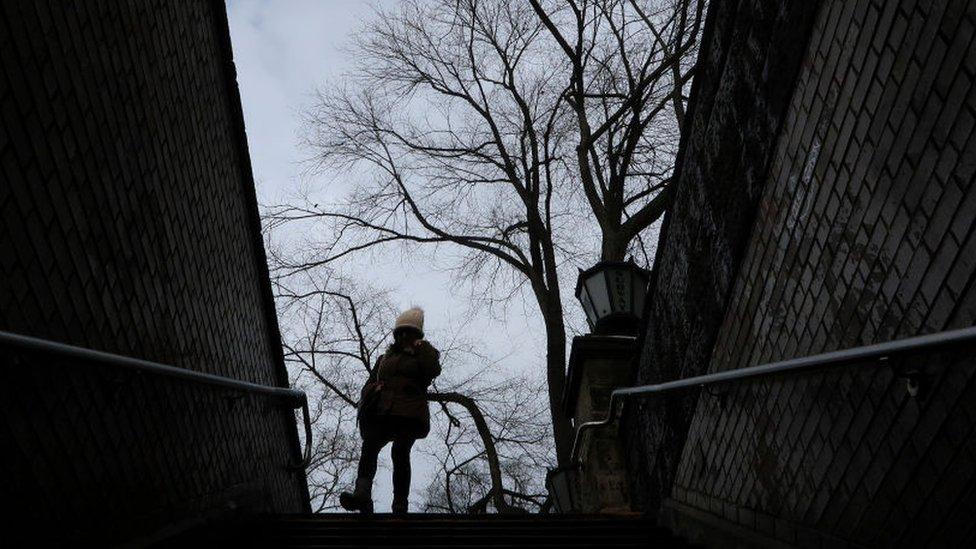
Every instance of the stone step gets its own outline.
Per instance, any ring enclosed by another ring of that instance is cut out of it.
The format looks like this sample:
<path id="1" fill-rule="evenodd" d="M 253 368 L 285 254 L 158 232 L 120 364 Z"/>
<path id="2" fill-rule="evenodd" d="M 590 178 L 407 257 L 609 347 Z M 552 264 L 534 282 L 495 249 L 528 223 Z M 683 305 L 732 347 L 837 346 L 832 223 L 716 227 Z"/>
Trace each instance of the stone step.
<path id="1" fill-rule="evenodd" d="M 355 547 L 432 547 L 499 548 L 513 547 L 549 548 L 596 547 L 621 548 L 688 547 L 683 541 L 673 536 L 671 532 L 638 515 L 580 515 L 461 516 L 422 514 L 415 514 L 404 517 L 385 514 L 366 516 L 350 514 L 264 516 L 212 525 L 185 534 L 165 546 L 198 545 L 264 547 L 325 547 L 332 548 Z"/>

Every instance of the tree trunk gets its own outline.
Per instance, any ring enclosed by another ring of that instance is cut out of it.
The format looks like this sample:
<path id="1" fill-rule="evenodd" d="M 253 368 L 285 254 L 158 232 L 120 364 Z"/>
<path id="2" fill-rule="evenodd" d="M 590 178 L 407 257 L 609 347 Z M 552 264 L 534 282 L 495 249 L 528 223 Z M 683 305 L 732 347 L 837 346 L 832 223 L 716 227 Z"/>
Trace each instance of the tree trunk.
<path id="1" fill-rule="evenodd" d="M 547 376 L 550 410 L 552 419 L 554 440 L 556 449 L 557 463 L 560 467 L 569 465 L 575 433 L 570 420 L 563 412 L 562 399 L 566 384 L 566 339 L 564 322 L 561 314 L 552 317 L 546 314 L 547 339 Z"/>
<path id="2" fill-rule="evenodd" d="M 482 440 L 488 461 L 492 487 L 491 496 L 496 509 L 500 513 L 524 512 L 524 509 L 509 505 L 504 498 L 505 491 L 503 487 L 501 469 L 494 441 L 487 423 L 480 409 L 472 398 L 458 393 L 449 392 L 447 393 L 428 393 L 428 400 L 438 402 L 459 404 L 465 408 L 471 416 Z"/>
<path id="3" fill-rule="evenodd" d="M 604 229 L 602 237 L 601 261 L 611 261 L 620 262 L 625 260 L 629 242 L 629 239 L 625 238 L 619 231 L 612 231 Z"/>

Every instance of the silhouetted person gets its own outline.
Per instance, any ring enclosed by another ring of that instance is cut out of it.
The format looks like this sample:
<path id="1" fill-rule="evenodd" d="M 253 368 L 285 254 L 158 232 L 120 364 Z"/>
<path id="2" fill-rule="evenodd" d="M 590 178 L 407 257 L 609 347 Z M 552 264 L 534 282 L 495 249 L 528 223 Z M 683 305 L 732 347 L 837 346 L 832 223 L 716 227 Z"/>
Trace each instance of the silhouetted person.
<path id="1" fill-rule="evenodd" d="M 440 373 L 439 352 L 423 338 L 424 313 L 420 308 L 414 307 L 402 313 L 396 320 L 393 331 L 393 342 L 383 356 L 379 358 L 362 390 L 358 416 L 360 430 L 363 441 L 354 493 L 344 492 L 340 495 L 340 504 L 347 510 L 371 513 L 373 509 L 371 493 L 377 466 L 378 454 L 386 444 L 392 442 L 393 481 L 394 495 L 392 506 L 393 514 L 407 513 L 410 484 L 410 451 L 415 441 L 428 436 L 430 421 L 427 399 L 427 388 Z"/>

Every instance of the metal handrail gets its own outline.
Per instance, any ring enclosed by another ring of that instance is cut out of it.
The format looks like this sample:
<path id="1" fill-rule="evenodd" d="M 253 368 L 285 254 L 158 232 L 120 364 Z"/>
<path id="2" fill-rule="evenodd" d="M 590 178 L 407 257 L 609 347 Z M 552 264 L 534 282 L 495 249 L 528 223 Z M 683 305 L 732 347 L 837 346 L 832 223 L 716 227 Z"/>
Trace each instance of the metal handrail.
<path id="1" fill-rule="evenodd" d="M 302 408 L 305 433 L 305 444 L 302 461 L 291 467 L 304 470 L 311 461 L 311 442 L 312 438 L 311 423 L 306 394 L 302 390 L 263 385 L 212 374 L 179 368 L 145 360 L 75 346 L 8 332 L 0 331 L 0 346 L 12 346 L 32 351 L 56 354 L 85 361 L 124 368 L 130 370 L 149 373 L 191 382 L 245 392 L 285 400 L 293 409 Z"/>
<path id="2" fill-rule="evenodd" d="M 662 383 L 616 389 L 612 391 L 607 415 L 604 419 L 582 423 L 577 430 L 571 453 L 571 465 L 577 466 L 581 464 L 579 458 L 584 433 L 593 429 L 611 425 L 617 417 L 616 408 L 624 399 L 632 397 L 648 397 L 690 388 L 702 388 L 712 385 L 770 376 L 787 373 L 791 374 L 856 363 L 866 363 L 877 364 L 886 362 L 895 355 L 912 355 L 926 351 L 941 350 L 965 344 L 976 343 L 976 326 L 887 342 L 765 364 L 692 377 Z"/>

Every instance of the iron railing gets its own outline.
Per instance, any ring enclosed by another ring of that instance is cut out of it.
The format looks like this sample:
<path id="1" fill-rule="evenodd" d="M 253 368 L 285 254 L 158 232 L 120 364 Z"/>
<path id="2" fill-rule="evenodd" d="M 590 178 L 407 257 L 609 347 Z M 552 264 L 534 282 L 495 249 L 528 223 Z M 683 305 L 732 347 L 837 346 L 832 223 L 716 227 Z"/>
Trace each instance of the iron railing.
<path id="1" fill-rule="evenodd" d="M 133 371 L 143 372 L 180 380 L 279 399 L 285 402 L 293 409 L 301 408 L 304 422 L 305 440 L 302 461 L 292 468 L 304 470 L 311 461 L 311 445 L 312 436 L 311 423 L 306 394 L 301 390 L 263 385 L 221 376 L 179 368 L 145 360 L 70 345 L 18 334 L 0 331 L 0 346 L 14 347 L 26 350 L 52 354 L 80 360 L 92 364 L 118 367 Z"/>
<path id="2" fill-rule="evenodd" d="M 926 352 L 941 351 L 969 344 L 976 344 L 976 326 L 893 341 L 776 362 L 744 368 L 691 377 L 663 383 L 615 389 L 611 393 L 608 413 L 604 419 L 583 423 L 578 427 L 572 448 L 571 461 L 572 466 L 581 466 L 580 455 L 583 438 L 588 431 L 613 424 L 617 417 L 617 407 L 626 399 L 634 397 L 652 397 L 687 389 L 702 388 L 719 384 L 786 374 L 793 374 L 852 364 L 878 365 L 888 363 L 891 358 L 909 356 Z M 905 377 L 909 393 L 917 392 L 919 380 L 916 373 L 907 373 Z"/>

